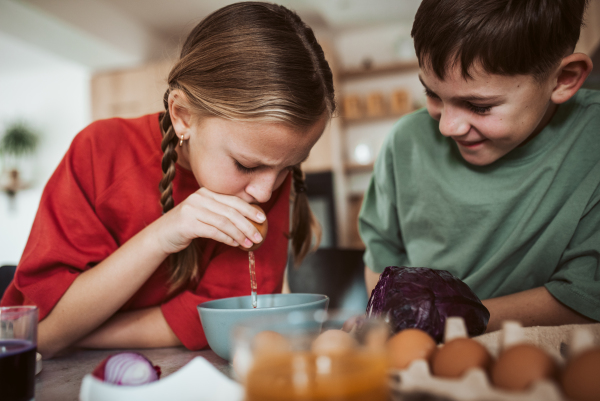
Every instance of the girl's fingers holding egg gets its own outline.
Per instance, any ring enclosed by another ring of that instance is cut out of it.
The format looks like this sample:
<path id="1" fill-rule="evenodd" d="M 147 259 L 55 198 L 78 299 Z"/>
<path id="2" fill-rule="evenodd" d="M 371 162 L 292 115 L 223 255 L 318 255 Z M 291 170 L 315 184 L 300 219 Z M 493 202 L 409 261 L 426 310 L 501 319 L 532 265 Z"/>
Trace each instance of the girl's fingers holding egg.
<path id="1" fill-rule="evenodd" d="M 253 242 L 248 237 L 248 235 L 252 235 L 252 231 L 247 229 L 251 234 L 247 234 L 238 227 L 231 219 L 224 215 L 209 209 L 204 209 L 197 218 L 198 222 L 208 225 L 225 234 L 234 240 L 240 245 L 248 247 L 252 246 Z"/>
<path id="2" fill-rule="evenodd" d="M 252 223 L 241 214 L 234 208 L 222 203 L 210 196 L 204 196 L 204 194 L 195 194 L 188 198 L 191 203 L 198 211 L 197 220 L 212 226 L 228 235 L 244 247 L 249 248 L 256 242 L 260 242 L 260 238 L 256 236 L 258 232 Z"/>
<path id="3" fill-rule="evenodd" d="M 267 234 L 268 226 L 265 212 L 257 205 L 247 203 L 240 198 L 216 194 L 217 203 L 222 200 L 227 203 L 221 203 L 230 207 L 227 214 L 242 230 L 246 235 L 254 244 L 247 245 L 242 244 L 242 248 L 248 248 L 255 244 L 260 245 L 265 239 Z M 252 251 L 258 248 L 252 247 Z M 237 219 L 241 216 L 241 221 Z"/>
<path id="4" fill-rule="evenodd" d="M 266 215 L 258 206 L 249 204 L 238 197 L 218 194 L 206 189 L 201 188 L 197 193 L 202 205 L 208 208 L 214 212 L 225 216 L 231 220 L 246 236 L 251 242 L 257 244 L 262 242 L 266 233 Z M 249 248 L 252 244 L 246 246 L 242 243 L 242 247 Z"/>
<path id="5" fill-rule="evenodd" d="M 200 222 L 197 228 L 196 233 L 198 237 L 206 238 L 210 238 L 222 243 L 235 247 L 239 246 L 239 243 L 230 236 L 222 231 L 218 229 L 214 226 Z"/>
<path id="6" fill-rule="evenodd" d="M 237 211 L 245 217 L 258 223 L 262 223 L 266 221 L 266 216 L 261 210 L 257 210 L 255 206 L 246 202 L 238 197 L 234 196 L 220 194 L 216 193 L 202 187 L 198 192 L 203 192 L 207 196 L 222 204 L 229 206 Z"/>

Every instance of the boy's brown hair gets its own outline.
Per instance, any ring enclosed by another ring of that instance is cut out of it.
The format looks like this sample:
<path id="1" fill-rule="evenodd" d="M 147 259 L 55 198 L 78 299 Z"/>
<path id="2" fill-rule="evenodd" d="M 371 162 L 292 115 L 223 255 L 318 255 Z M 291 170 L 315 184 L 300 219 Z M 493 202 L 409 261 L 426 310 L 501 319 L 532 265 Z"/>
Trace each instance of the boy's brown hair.
<path id="1" fill-rule="evenodd" d="M 477 63 L 488 73 L 504 75 L 532 75 L 541 81 L 559 63 L 561 59 L 573 51 L 578 40 L 587 0 L 423 0 L 417 12 L 411 32 L 420 66 L 431 70 L 442 80 L 448 69 L 459 65 L 464 78 L 470 78 L 469 70 Z"/>

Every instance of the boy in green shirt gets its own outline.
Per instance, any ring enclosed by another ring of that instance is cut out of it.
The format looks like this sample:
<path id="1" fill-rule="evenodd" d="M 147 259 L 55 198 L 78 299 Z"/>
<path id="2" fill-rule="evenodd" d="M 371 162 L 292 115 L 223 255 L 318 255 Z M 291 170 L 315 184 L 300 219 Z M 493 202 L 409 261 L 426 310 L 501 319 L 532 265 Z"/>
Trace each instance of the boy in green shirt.
<path id="1" fill-rule="evenodd" d="M 427 96 L 427 108 L 400 119 L 382 147 L 359 217 L 359 229 L 367 249 L 365 255 L 367 289 L 370 294 L 384 268 L 389 265 L 421 266 L 447 270 L 469 284 L 492 314 L 487 331 L 497 330 L 504 319 L 520 320 L 524 326 L 600 322 L 600 92 L 579 89 L 593 68 L 586 54 L 572 53 L 578 41 L 586 0 L 423 0 L 415 18 L 412 33 L 421 70 L 419 75 Z"/>

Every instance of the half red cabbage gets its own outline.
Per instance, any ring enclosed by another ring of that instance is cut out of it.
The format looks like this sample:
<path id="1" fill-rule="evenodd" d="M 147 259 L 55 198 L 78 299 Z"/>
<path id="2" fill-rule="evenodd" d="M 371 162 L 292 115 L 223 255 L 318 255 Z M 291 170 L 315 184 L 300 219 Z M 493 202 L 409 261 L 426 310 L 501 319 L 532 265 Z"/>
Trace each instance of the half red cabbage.
<path id="1" fill-rule="evenodd" d="M 160 378 L 161 370 L 159 366 L 153 366 L 151 362 L 144 356 L 138 353 L 132 352 L 124 352 L 112 355 L 103 360 L 95 369 L 92 374 L 99 379 L 111 384 L 119 385 L 132 386 L 142 385 L 156 381 Z"/>
<path id="2" fill-rule="evenodd" d="M 442 342 L 446 318 L 459 316 L 464 318 L 469 336 L 481 335 L 485 332 L 490 316 L 489 312 L 472 290 L 463 282 L 447 271 L 420 267 L 406 267 L 388 266 L 381 275 L 376 287 L 372 292 L 366 310 L 367 317 L 374 316 L 385 316 L 394 334 L 406 328 L 418 328 L 430 334 L 438 343 Z"/>

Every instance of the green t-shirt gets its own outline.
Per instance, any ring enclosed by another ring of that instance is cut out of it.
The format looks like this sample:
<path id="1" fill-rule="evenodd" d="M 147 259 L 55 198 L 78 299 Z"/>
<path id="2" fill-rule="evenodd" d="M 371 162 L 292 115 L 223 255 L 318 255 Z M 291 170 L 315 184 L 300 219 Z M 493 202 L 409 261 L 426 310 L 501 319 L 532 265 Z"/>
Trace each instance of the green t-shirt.
<path id="1" fill-rule="evenodd" d="M 560 106 L 550 123 L 532 140 L 488 166 L 474 166 L 463 160 L 454 141 L 441 135 L 436 121 L 423 109 L 400 119 L 386 140 L 377 160 L 359 217 L 360 234 L 366 246 L 365 262 L 374 272 L 381 272 L 388 265 L 423 267 L 447 270 L 467 283 L 482 300 L 543 286 L 560 301 L 588 317 L 600 321 L 600 91 L 580 90 L 573 98 Z"/>

